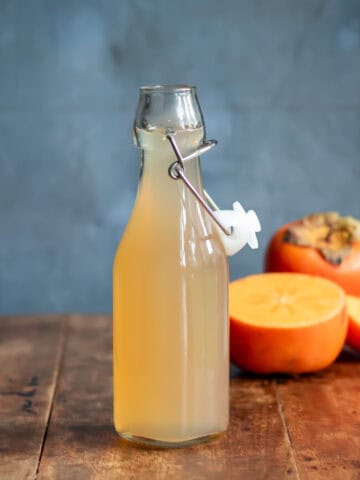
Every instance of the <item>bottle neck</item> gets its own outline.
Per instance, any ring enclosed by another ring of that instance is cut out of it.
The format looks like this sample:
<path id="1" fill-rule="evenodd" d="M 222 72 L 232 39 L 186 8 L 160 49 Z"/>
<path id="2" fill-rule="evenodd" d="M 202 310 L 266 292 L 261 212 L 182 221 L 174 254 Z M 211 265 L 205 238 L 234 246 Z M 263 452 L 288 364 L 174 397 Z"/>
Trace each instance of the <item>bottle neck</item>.
<path id="1" fill-rule="evenodd" d="M 169 200 L 180 193 L 186 188 L 181 180 L 175 180 L 171 178 L 168 172 L 170 166 L 177 160 L 174 151 L 163 133 L 142 131 L 144 132 L 137 132 L 138 139 L 140 139 L 141 153 L 141 172 L 139 186 L 139 194 L 151 198 L 165 196 L 164 201 Z M 203 139 L 203 128 L 190 131 L 179 131 L 176 135 L 177 144 L 183 156 L 186 156 L 193 152 L 201 143 Z M 199 158 L 195 158 L 185 162 L 184 166 L 185 174 L 197 190 L 202 194 L 203 190 Z"/>
<path id="2" fill-rule="evenodd" d="M 131 219 L 133 225 L 141 225 L 144 230 L 158 232 L 158 240 L 166 249 L 168 239 L 172 238 L 181 243 L 184 238 L 196 245 L 199 238 L 217 238 L 211 219 L 199 202 L 181 179 L 173 179 L 169 174 L 169 168 L 177 159 L 170 143 L 163 131 L 162 135 L 150 136 L 155 134 L 146 132 L 145 136 L 137 135 L 140 139 L 142 167 L 137 197 Z M 186 131 L 182 130 L 176 133 L 176 139 L 179 150 L 184 157 L 194 152 L 203 142 L 203 131 Z M 199 157 L 184 161 L 184 172 L 187 178 L 200 195 L 204 196 Z"/>

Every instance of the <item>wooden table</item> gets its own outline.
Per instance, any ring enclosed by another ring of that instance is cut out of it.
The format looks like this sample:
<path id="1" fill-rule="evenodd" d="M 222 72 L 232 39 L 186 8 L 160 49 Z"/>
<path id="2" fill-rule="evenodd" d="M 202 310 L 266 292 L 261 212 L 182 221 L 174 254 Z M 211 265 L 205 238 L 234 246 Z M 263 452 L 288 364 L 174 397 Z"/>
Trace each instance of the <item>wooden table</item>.
<path id="1" fill-rule="evenodd" d="M 112 369 L 111 320 L 109 316 L 67 316 L 0 317 L 0 479 L 123 479 L 240 480 L 323 479 L 360 480 L 360 355 L 345 351 L 339 361 L 327 370 L 319 373 L 295 378 L 279 377 L 254 377 L 235 371 L 231 381 L 231 426 L 226 434 L 206 444 L 180 449 L 161 450 L 139 447 L 119 439 L 112 426 Z"/>

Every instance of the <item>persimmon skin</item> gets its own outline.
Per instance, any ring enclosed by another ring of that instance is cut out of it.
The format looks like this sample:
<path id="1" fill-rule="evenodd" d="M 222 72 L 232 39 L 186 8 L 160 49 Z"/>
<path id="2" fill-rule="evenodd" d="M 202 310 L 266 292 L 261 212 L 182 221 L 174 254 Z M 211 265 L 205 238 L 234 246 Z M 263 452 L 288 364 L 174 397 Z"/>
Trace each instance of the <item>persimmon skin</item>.
<path id="1" fill-rule="evenodd" d="M 360 351 L 360 298 L 352 297 L 347 295 L 348 313 L 349 322 L 346 343 L 355 350 Z"/>
<path id="2" fill-rule="evenodd" d="M 349 317 L 349 323 L 346 341 L 347 344 L 355 350 L 359 351 L 360 353 L 360 324 L 355 321 L 350 315 Z"/>
<path id="3" fill-rule="evenodd" d="M 330 264 L 317 250 L 311 247 L 304 247 L 288 243 L 283 240 L 286 230 L 292 225 L 299 222 L 293 222 L 282 227 L 274 234 L 268 246 L 265 257 L 264 268 L 264 272 L 290 272 L 301 273 L 320 276 L 328 279 L 336 283 L 342 287 L 347 294 L 360 297 L 360 242 L 354 243 L 352 251 L 338 266 Z"/>
<path id="4" fill-rule="evenodd" d="M 327 321 L 318 324 L 290 329 L 275 327 L 264 328 L 254 325 L 249 325 L 234 318 L 230 317 L 230 343 L 231 361 L 236 365 L 245 370 L 260 374 L 271 374 L 278 373 L 297 374 L 314 372 L 327 367 L 334 362 L 343 347 L 348 327 L 348 319 L 345 305 L 335 316 Z"/>

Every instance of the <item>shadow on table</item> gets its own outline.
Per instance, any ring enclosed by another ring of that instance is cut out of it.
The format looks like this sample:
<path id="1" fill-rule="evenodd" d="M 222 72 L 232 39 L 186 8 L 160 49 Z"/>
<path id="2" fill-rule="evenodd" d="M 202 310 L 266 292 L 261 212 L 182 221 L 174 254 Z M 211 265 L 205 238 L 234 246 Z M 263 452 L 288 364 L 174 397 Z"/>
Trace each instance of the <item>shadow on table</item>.
<path id="1" fill-rule="evenodd" d="M 346 345 L 334 363 L 325 369 L 313 373 L 295 374 L 257 374 L 246 371 L 239 368 L 233 364 L 230 365 L 230 377 L 232 380 L 237 379 L 257 380 L 261 379 L 266 380 L 273 380 L 280 384 L 286 383 L 290 381 L 310 381 L 325 378 L 329 378 L 334 375 L 338 376 L 341 375 L 342 366 L 349 364 L 354 364 L 358 363 L 360 367 L 360 353 L 347 346 Z M 347 376 L 347 371 L 342 373 Z"/>

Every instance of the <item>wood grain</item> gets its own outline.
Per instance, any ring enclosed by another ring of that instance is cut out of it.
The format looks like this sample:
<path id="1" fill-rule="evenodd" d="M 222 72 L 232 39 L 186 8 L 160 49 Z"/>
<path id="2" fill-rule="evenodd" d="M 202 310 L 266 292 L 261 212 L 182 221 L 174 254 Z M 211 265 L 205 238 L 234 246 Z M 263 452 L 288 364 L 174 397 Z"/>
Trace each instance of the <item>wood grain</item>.
<path id="1" fill-rule="evenodd" d="M 69 337 L 65 352 L 64 362 L 56 394 L 52 416 L 39 472 L 39 479 L 114 479 L 121 480 L 144 479 L 229 480 L 242 478 L 255 480 L 260 479 L 273 480 L 297 478 L 292 452 L 278 407 L 273 380 L 234 377 L 231 388 L 231 424 L 228 433 L 206 444 L 182 449 L 161 450 L 135 446 L 119 439 L 114 431 L 112 423 L 112 373 L 111 319 L 107 317 L 90 317 L 73 316 L 69 323 Z"/>
<path id="2" fill-rule="evenodd" d="M 112 423 L 112 358 L 111 319 L 107 316 L 72 316 L 68 318 L 60 316 L 42 317 L 4 318 L 0 320 L 0 479 L 5 479 L 143 479 L 230 480 L 234 479 L 269 480 L 295 479 L 299 480 L 360 480 L 360 355 L 350 351 L 344 352 L 337 363 L 317 374 L 294 377 L 259 377 L 241 374 L 236 369 L 231 382 L 231 424 L 228 432 L 207 444 L 181 449 L 165 450 L 140 447 L 120 440 L 114 431 Z"/>
<path id="3" fill-rule="evenodd" d="M 314 375 L 304 376 L 279 382 L 277 387 L 279 399 L 282 405 L 300 476 L 301 480 L 360 480 L 360 355 L 349 351 L 343 353 L 338 361 L 329 368 Z"/>
<path id="4" fill-rule="evenodd" d="M 65 320 L 58 317 L 47 318 L 31 317 L 22 318 L 12 317 L 2 317 L 0 322 L 0 476 L 2 480 L 31 479 L 35 477 L 42 446 L 47 426 L 59 367 L 65 332 L 64 327 Z"/>

